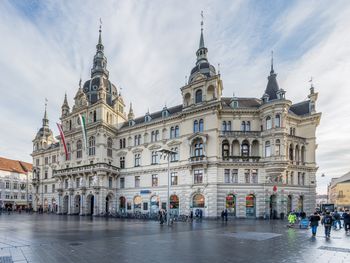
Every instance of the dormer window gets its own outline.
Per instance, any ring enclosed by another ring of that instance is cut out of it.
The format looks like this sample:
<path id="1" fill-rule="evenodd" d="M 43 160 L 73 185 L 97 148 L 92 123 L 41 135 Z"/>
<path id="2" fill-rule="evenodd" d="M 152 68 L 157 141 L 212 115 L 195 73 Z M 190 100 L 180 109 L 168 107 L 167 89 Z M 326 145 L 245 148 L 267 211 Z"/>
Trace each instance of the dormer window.
<path id="1" fill-rule="evenodd" d="M 162 118 L 168 117 L 169 116 L 169 112 L 166 107 L 164 108 L 163 109 L 162 114 Z"/>
<path id="2" fill-rule="evenodd" d="M 150 122 L 151 121 L 151 117 L 148 112 L 145 116 L 145 120 L 144 118 L 145 122 Z"/>
<path id="3" fill-rule="evenodd" d="M 133 120 L 129 120 L 129 126 L 134 126 L 135 125 L 135 121 Z"/>

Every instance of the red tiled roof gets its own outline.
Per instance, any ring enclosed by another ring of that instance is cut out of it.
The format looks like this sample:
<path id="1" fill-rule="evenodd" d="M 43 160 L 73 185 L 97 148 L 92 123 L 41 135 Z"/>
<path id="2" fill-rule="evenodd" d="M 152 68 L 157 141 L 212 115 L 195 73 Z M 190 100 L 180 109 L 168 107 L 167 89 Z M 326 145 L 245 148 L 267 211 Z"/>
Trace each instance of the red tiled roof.
<path id="1" fill-rule="evenodd" d="M 32 164 L 16 160 L 7 159 L 7 158 L 0 157 L 0 170 L 14 172 L 20 173 L 24 174 L 30 171 L 32 171 L 33 167 Z"/>

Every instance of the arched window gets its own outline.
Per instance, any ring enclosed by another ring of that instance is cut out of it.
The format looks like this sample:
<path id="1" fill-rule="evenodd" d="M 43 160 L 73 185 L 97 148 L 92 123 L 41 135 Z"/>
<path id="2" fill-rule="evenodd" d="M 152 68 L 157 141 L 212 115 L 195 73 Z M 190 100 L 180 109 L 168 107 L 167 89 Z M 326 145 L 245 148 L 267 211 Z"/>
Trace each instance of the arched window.
<path id="1" fill-rule="evenodd" d="M 229 158 L 229 147 L 230 149 L 229 142 L 226 140 L 222 142 L 222 156 L 223 160 L 228 160 Z"/>
<path id="2" fill-rule="evenodd" d="M 269 141 L 266 141 L 265 144 L 265 157 L 270 157 L 271 155 L 271 146 Z"/>
<path id="3" fill-rule="evenodd" d="M 174 133 L 175 136 L 173 137 L 178 138 L 179 136 L 179 126 L 175 126 L 175 135 Z"/>
<path id="4" fill-rule="evenodd" d="M 292 143 L 289 147 L 289 160 L 292 161 L 294 160 L 293 152 L 294 154 L 294 151 Z"/>
<path id="5" fill-rule="evenodd" d="M 275 117 L 275 128 L 280 128 L 281 126 L 281 121 L 280 114 L 276 114 Z"/>
<path id="6" fill-rule="evenodd" d="M 266 119 L 266 129 L 268 130 L 272 128 L 272 121 L 270 116 L 267 116 Z"/>
<path id="7" fill-rule="evenodd" d="M 204 124 L 203 119 L 200 119 L 199 122 L 199 132 L 203 132 L 204 128 Z"/>
<path id="8" fill-rule="evenodd" d="M 242 121 L 241 124 L 241 131 L 246 131 L 246 126 L 245 121 Z"/>
<path id="9" fill-rule="evenodd" d="M 246 121 L 246 131 L 250 131 L 251 129 L 251 125 L 250 121 Z"/>
<path id="10" fill-rule="evenodd" d="M 71 147 L 70 143 L 67 143 L 66 147 L 67 145 L 67 159 L 65 160 L 71 160 Z"/>
<path id="11" fill-rule="evenodd" d="M 112 150 L 113 144 L 113 140 L 109 137 L 107 140 L 107 155 L 108 157 L 112 157 L 112 156 L 113 148 Z"/>
<path id="12" fill-rule="evenodd" d="M 77 159 L 82 158 L 82 141 L 80 140 L 78 140 L 76 144 L 77 151 L 76 153 L 76 157 Z"/>
<path id="13" fill-rule="evenodd" d="M 199 138 L 195 140 L 194 145 L 194 155 L 195 157 L 199 157 L 204 155 L 203 147 L 203 143 L 202 139 Z"/>
<path id="14" fill-rule="evenodd" d="M 231 121 L 228 121 L 227 124 L 227 131 L 231 131 Z"/>
<path id="15" fill-rule="evenodd" d="M 202 90 L 200 89 L 196 91 L 195 96 L 195 103 L 199 103 L 202 102 Z"/>
<path id="16" fill-rule="evenodd" d="M 198 126 L 198 121 L 196 120 L 195 119 L 193 127 L 193 131 L 194 133 L 199 131 Z"/>
<path id="17" fill-rule="evenodd" d="M 195 208 L 204 208 L 205 204 L 205 199 L 203 195 L 201 194 L 197 194 L 193 196 L 193 201 L 192 206 Z"/>
<path id="18" fill-rule="evenodd" d="M 280 148 L 281 146 L 280 141 L 278 138 L 275 142 L 275 155 L 278 156 L 280 155 Z"/>
<path id="19" fill-rule="evenodd" d="M 241 156 L 246 157 L 250 156 L 249 155 L 249 142 L 247 141 L 243 141 L 242 145 L 241 146 Z"/>
<path id="20" fill-rule="evenodd" d="M 174 138 L 175 132 L 175 128 L 173 127 L 171 127 L 170 132 L 170 137 L 171 139 Z"/>
<path id="21" fill-rule="evenodd" d="M 302 146 L 301 149 L 301 160 L 302 164 L 305 164 L 305 146 Z"/>
<path id="22" fill-rule="evenodd" d="M 227 130 L 227 126 L 226 121 L 223 121 L 222 124 L 222 130 L 225 131 Z"/>
<path id="23" fill-rule="evenodd" d="M 88 144 L 89 142 L 89 149 L 88 153 L 89 151 L 89 156 L 91 156 L 95 155 L 95 137 L 93 136 L 92 135 L 89 139 Z"/>
<path id="24" fill-rule="evenodd" d="M 93 113 L 93 122 L 96 122 L 97 120 L 97 116 L 96 109 Z"/>

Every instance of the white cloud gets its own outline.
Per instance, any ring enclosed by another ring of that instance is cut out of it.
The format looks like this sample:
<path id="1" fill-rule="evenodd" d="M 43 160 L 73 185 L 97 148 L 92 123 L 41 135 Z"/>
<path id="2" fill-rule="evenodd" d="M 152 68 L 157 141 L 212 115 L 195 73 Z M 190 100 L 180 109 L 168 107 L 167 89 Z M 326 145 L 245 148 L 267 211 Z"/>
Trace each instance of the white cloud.
<path id="1" fill-rule="evenodd" d="M 15 7 L 12 2 L 0 1 L 0 13 L 2 20 L 0 27 L 1 42 L 0 57 L 0 108 L 1 112 L 0 155 L 30 161 L 31 141 L 41 123 L 45 96 L 50 100 L 48 110 L 52 129 L 59 116 L 65 90 L 71 105 L 76 92 L 80 75 L 84 80 L 88 79 L 97 40 L 99 17 L 103 19 L 103 38 L 111 80 L 122 90 L 126 103 L 133 102 L 136 115 L 142 115 L 149 107 L 151 111 L 160 110 L 165 102 L 169 106 L 181 103 L 180 89 L 194 64 L 199 40 L 200 9 L 205 11 L 205 42 L 209 49 L 209 59 L 214 66 L 220 63 L 225 96 L 231 96 L 234 91 L 239 96 L 260 97 L 264 91 L 269 70 L 269 54 L 271 49 L 275 50 L 276 69 L 280 86 L 287 90 L 287 97 L 296 102 L 305 99 L 308 93 L 308 78 L 314 76 L 316 89 L 319 93 L 318 109 L 324 113 L 318 131 L 318 154 L 319 174 L 324 173 L 328 176 L 319 180 L 320 191 L 325 191 L 326 179 L 332 176 L 340 176 L 348 171 L 350 146 L 346 139 L 350 129 L 350 123 L 347 118 L 350 81 L 346 74 L 350 71 L 350 37 L 346 31 L 350 26 L 349 3 L 338 1 L 330 6 L 326 1 L 299 1 L 287 6 L 247 1 L 222 2 L 202 1 L 200 8 L 197 1 L 176 2 L 175 1 L 105 1 L 97 6 L 95 1 L 41 1 L 39 8 L 30 8 L 23 3 Z"/>

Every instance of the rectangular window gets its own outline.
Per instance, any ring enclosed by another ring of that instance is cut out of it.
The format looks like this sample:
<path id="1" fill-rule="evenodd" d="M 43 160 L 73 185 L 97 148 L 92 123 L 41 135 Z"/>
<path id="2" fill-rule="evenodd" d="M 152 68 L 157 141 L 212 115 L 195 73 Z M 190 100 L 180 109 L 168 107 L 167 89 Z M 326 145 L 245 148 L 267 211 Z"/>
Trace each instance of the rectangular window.
<path id="1" fill-rule="evenodd" d="M 89 187 L 91 187 L 92 186 L 93 178 L 91 175 L 89 178 Z"/>
<path id="2" fill-rule="evenodd" d="M 136 188 L 140 187 L 140 176 L 135 176 L 135 188 Z"/>
<path id="3" fill-rule="evenodd" d="M 194 170 L 194 184 L 202 184 L 203 182 L 203 170 Z"/>
<path id="4" fill-rule="evenodd" d="M 175 152 L 171 154 L 171 156 L 170 161 L 173 162 L 179 161 L 179 152 L 178 147 L 174 147 L 176 148 L 171 148 L 171 151 Z"/>
<path id="5" fill-rule="evenodd" d="M 113 178 L 111 177 L 109 177 L 109 182 L 108 180 L 109 186 L 109 188 L 112 188 L 113 186 Z"/>
<path id="6" fill-rule="evenodd" d="M 177 172 L 172 172 L 171 175 L 171 185 L 178 185 L 178 179 Z"/>
<path id="7" fill-rule="evenodd" d="M 6 189 L 10 189 L 10 182 L 8 181 L 6 181 L 5 186 Z"/>
<path id="8" fill-rule="evenodd" d="M 153 174 L 152 177 L 152 187 L 157 187 L 158 185 L 158 175 L 157 174 Z"/>
<path id="9" fill-rule="evenodd" d="M 76 188 L 79 188 L 80 186 L 80 178 L 76 178 Z"/>
<path id="10" fill-rule="evenodd" d="M 245 179 L 245 183 L 250 183 L 250 169 L 245 169 L 244 172 Z"/>
<path id="11" fill-rule="evenodd" d="M 19 183 L 15 182 L 13 184 L 13 189 L 18 189 L 18 184 Z"/>
<path id="12" fill-rule="evenodd" d="M 231 176 L 230 169 L 224 169 L 224 182 L 227 183 L 232 183 L 231 178 Z"/>
<path id="13" fill-rule="evenodd" d="M 56 155 L 53 155 L 52 158 L 52 163 L 56 163 Z"/>
<path id="14" fill-rule="evenodd" d="M 25 200 L 25 194 L 22 194 L 21 197 L 22 200 Z"/>
<path id="15" fill-rule="evenodd" d="M 40 162 L 40 159 L 36 159 L 36 166 L 39 166 Z"/>
<path id="16" fill-rule="evenodd" d="M 65 182 L 65 189 L 69 188 L 68 187 L 68 182 L 69 184 L 68 179 L 66 179 Z"/>
<path id="17" fill-rule="evenodd" d="M 45 170 L 44 177 L 44 179 L 48 179 L 48 172 L 49 171 Z"/>
<path id="18" fill-rule="evenodd" d="M 47 157 L 45 157 L 45 165 L 48 165 L 49 161 L 49 158 Z"/>
<path id="19" fill-rule="evenodd" d="M 47 193 L 47 190 L 48 188 L 46 184 L 44 187 L 44 193 Z"/>
<path id="20" fill-rule="evenodd" d="M 120 157 L 120 168 L 123 169 L 125 168 L 125 157 Z"/>
<path id="21" fill-rule="evenodd" d="M 158 164 L 159 162 L 159 156 L 157 152 L 158 151 L 153 151 L 152 154 L 152 159 L 151 164 Z"/>
<path id="22" fill-rule="evenodd" d="M 131 210 L 131 202 L 127 202 L 127 210 Z"/>
<path id="23" fill-rule="evenodd" d="M 167 203 L 166 202 L 162 202 L 161 206 L 163 210 L 166 210 L 167 208 Z"/>
<path id="24" fill-rule="evenodd" d="M 251 175 L 252 181 L 251 179 L 252 183 L 258 183 L 258 170 L 256 169 L 252 169 Z"/>
<path id="25" fill-rule="evenodd" d="M 148 203 L 147 202 L 143 202 L 143 210 L 146 211 L 148 210 Z"/>
<path id="26" fill-rule="evenodd" d="M 234 183 L 238 183 L 238 169 L 232 169 L 232 182 Z"/>
<path id="27" fill-rule="evenodd" d="M 301 172 L 298 172 L 298 175 L 297 180 L 298 180 L 297 184 L 300 185 L 301 185 Z"/>
<path id="28" fill-rule="evenodd" d="M 17 199 L 18 198 L 17 194 L 14 194 L 14 199 Z"/>
<path id="29" fill-rule="evenodd" d="M 125 188 L 125 178 L 120 178 L 120 188 L 123 189 Z"/>
<path id="30" fill-rule="evenodd" d="M 141 157 L 140 154 L 135 154 L 134 159 L 134 166 L 136 167 L 140 166 L 140 161 Z"/>
<path id="31" fill-rule="evenodd" d="M 56 192 L 55 191 L 55 184 L 52 184 L 52 193 Z"/>

